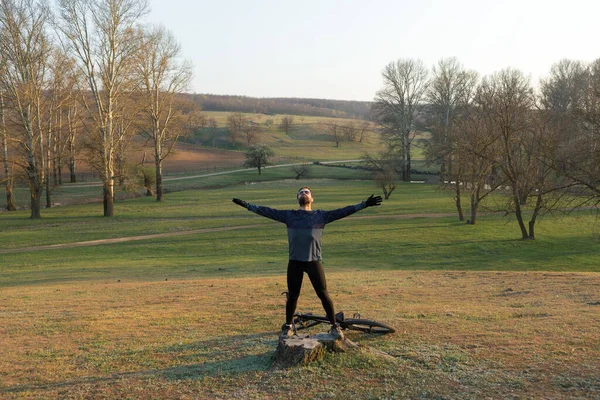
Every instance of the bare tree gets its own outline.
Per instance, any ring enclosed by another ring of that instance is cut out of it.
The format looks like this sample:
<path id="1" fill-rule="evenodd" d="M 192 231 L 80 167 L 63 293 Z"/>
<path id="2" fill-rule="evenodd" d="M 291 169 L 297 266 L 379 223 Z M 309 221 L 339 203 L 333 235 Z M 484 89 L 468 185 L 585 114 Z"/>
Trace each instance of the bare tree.
<path id="1" fill-rule="evenodd" d="M 581 99 L 574 112 L 577 129 L 574 129 L 575 135 L 571 135 L 568 145 L 562 155 L 560 162 L 562 166 L 562 172 L 586 189 L 591 195 L 590 200 L 596 204 L 600 203 L 600 59 L 597 59 L 586 68 L 585 90 Z"/>
<path id="2" fill-rule="evenodd" d="M 341 126 L 336 122 L 324 122 L 323 124 L 328 132 L 331 134 L 332 138 L 335 143 L 336 147 L 339 147 L 343 139 L 343 134 Z"/>
<path id="3" fill-rule="evenodd" d="M 85 76 L 94 104 L 83 103 L 94 124 L 93 136 L 95 153 L 98 162 L 97 166 L 103 182 L 103 194 L 104 216 L 114 216 L 115 153 L 120 141 L 126 139 L 119 134 L 127 131 L 117 129 L 117 105 L 121 97 L 126 93 L 128 81 L 131 77 L 132 61 L 140 46 L 141 42 L 134 29 L 135 25 L 148 10 L 147 0 L 59 0 L 60 20 L 59 28 L 69 49 L 79 62 L 79 66 Z"/>
<path id="4" fill-rule="evenodd" d="M 392 192 L 396 189 L 399 179 L 398 171 L 400 168 L 401 163 L 396 154 L 384 151 L 376 155 L 365 154 L 363 158 L 367 166 L 373 170 L 373 179 L 377 185 L 381 187 L 383 193 L 386 200 L 391 196 Z"/>
<path id="5" fill-rule="evenodd" d="M 504 175 L 511 191 L 511 203 L 524 240 L 531 238 L 524 221 L 523 206 L 535 186 L 532 171 L 535 166 L 536 160 L 524 144 L 535 128 L 532 117 L 532 112 L 535 108 L 535 98 L 530 82 L 521 71 L 509 68 L 484 79 L 481 85 L 479 94 L 480 102 L 489 119 L 489 123 L 497 136 L 497 151 L 500 156 L 498 166 Z"/>
<path id="6" fill-rule="evenodd" d="M 197 117 L 198 123 L 198 127 L 201 129 L 203 129 L 207 127 L 208 125 L 208 120 L 207 116 L 203 114 L 199 114 Z M 191 74 L 191 71 L 190 72 Z"/>
<path id="7" fill-rule="evenodd" d="M 308 176 L 309 172 L 309 165 L 307 164 L 302 164 L 300 165 L 296 165 L 292 167 L 292 171 L 296 174 L 295 179 L 298 180 L 301 178 L 304 178 Z"/>
<path id="8" fill-rule="evenodd" d="M 6 211 L 15 211 L 16 207 L 14 195 L 14 172 L 9 159 L 8 152 L 8 134 L 6 126 L 4 93 L 0 86 L 0 137 L 2 149 L 2 156 L 4 176 L 3 182 L 6 196 Z M 4 73 L 0 67 L 0 74 Z M 1 67 L 1 60 L 0 65 Z"/>
<path id="9" fill-rule="evenodd" d="M 279 129 L 283 131 L 287 136 L 292 129 L 293 129 L 294 125 L 294 120 L 293 116 L 286 116 L 282 117 L 281 122 L 279 126 Z"/>
<path id="10" fill-rule="evenodd" d="M 447 131 L 448 141 L 451 146 L 445 154 L 452 162 L 452 167 L 448 174 L 444 185 L 451 188 L 455 193 L 455 201 L 459 216 L 459 220 L 464 221 L 461 198 L 465 194 L 469 196 L 470 206 L 470 217 L 467 222 L 472 225 L 476 224 L 479 207 L 482 201 L 501 186 L 504 182 L 497 170 L 498 159 L 497 146 L 498 137 L 495 132 L 487 113 L 486 105 L 481 103 L 480 97 L 476 95 L 474 101 L 468 106 L 462 109 L 459 116 L 455 117 L 452 123 L 453 129 Z"/>
<path id="11" fill-rule="evenodd" d="M 580 167 L 590 161 L 588 150 L 594 148 L 589 146 L 587 141 L 581 140 L 586 123 L 582 121 L 582 110 L 588 97 L 590 86 L 590 79 L 589 68 L 581 62 L 564 59 L 551 66 L 549 77 L 540 81 L 540 109 L 537 116 L 537 126 L 539 130 L 544 129 L 546 138 L 542 143 L 544 147 L 541 156 L 545 167 L 549 166 L 551 170 L 548 175 L 554 174 L 565 179 L 564 185 L 577 184 L 589 187 L 581 179 L 587 173 L 581 174 Z"/>
<path id="12" fill-rule="evenodd" d="M 355 121 L 351 120 L 344 125 L 342 127 L 344 133 L 344 137 L 345 137 L 347 141 L 352 142 L 357 140 L 358 131 L 356 125 Z"/>
<path id="13" fill-rule="evenodd" d="M 229 130 L 230 134 L 230 140 L 232 145 L 234 145 L 237 139 L 244 131 L 245 127 L 248 123 L 248 119 L 241 113 L 233 113 L 228 115 L 227 120 L 227 126 Z"/>
<path id="14" fill-rule="evenodd" d="M 253 121 L 249 120 L 248 120 L 246 124 L 242 127 L 244 135 L 245 135 L 246 141 L 247 146 L 250 146 L 256 142 L 258 134 L 258 127 Z"/>
<path id="15" fill-rule="evenodd" d="M 43 116 L 44 124 L 46 128 L 45 165 L 45 180 L 46 208 L 52 207 L 51 196 L 54 187 L 62 182 L 61 177 L 61 156 L 63 144 L 62 132 L 63 126 L 63 109 L 68 108 L 73 101 L 72 95 L 75 83 L 74 78 L 74 60 L 69 57 L 66 53 L 58 49 L 54 49 L 51 54 L 49 61 L 49 66 L 48 70 L 49 76 L 48 89 L 46 93 L 46 97 L 47 107 Z"/>
<path id="16" fill-rule="evenodd" d="M 161 27 L 156 27 L 145 32 L 143 46 L 137 54 L 137 73 L 140 81 L 139 85 L 143 94 L 142 98 L 143 110 L 147 117 L 148 124 L 142 127 L 144 133 L 150 140 L 153 147 L 156 173 L 156 201 L 162 201 L 163 195 L 163 180 L 162 163 L 169 155 L 180 136 L 183 132 L 172 123 L 175 113 L 173 108 L 176 95 L 183 92 L 189 85 L 192 77 L 192 63 L 185 61 L 179 61 L 181 48 L 172 34 Z"/>
<path id="17" fill-rule="evenodd" d="M 577 110 L 579 110 L 585 98 L 589 80 L 588 69 L 582 62 L 564 59 L 551 66 L 550 75 L 546 78 L 541 80 L 540 84 L 541 93 L 540 100 L 543 108 L 550 111 L 557 116 L 560 114 L 561 118 L 569 116 L 573 119 Z"/>
<path id="18" fill-rule="evenodd" d="M 70 178 L 69 181 L 74 184 L 77 180 L 76 176 L 77 168 L 77 154 L 79 153 L 78 138 L 84 127 L 80 115 L 80 108 L 77 102 L 70 102 L 65 112 L 66 114 L 66 128 L 65 147 L 64 151 L 66 155 Z"/>
<path id="19" fill-rule="evenodd" d="M 459 220 L 464 221 L 462 202 L 463 189 L 470 193 L 471 213 L 470 223 L 475 224 L 479 203 L 488 194 L 484 189 L 490 186 L 486 181 L 490 170 L 482 165 L 490 162 L 477 154 L 486 148 L 486 142 L 481 143 L 476 137 L 481 139 L 486 130 L 482 128 L 482 116 L 480 108 L 472 103 L 478 77 L 475 72 L 465 70 L 456 58 L 441 59 L 432 71 L 432 78 L 427 95 L 429 105 L 428 122 L 431 138 L 426 144 L 425 151 L 428 163 L 440 165 L 440 182 L 442 187 L 453 191 Z M 477 148 L 481 144 L 484 148 Z"/>
<path id="20" fill-rule="evenodd" d="M 428 143 L 428 158 L 430 162 L 440 163 L 440 180 L 444 182 L 450 180 L 455 180 L 452 176 L 452 148 L 453 144 L 451 140 L 454 120 L 469 104 L 473 96 L 478 80 L 477 72 L 465 70 L 456 58 L 441 59 L 437 65 L 433 67 L 431 84 L 427 93 L 428 103 L 430 107 L 429 118 L 429 130 L 432 134 L 432 138 Z"/>
<path id="21" fill-rule="evenodd" d="M 115 104 L 115 115 L 119 116 L 114 121 L 114 136 L 120 139 L 116 141 L 114 155 L 114 177 L 117 187 L 123 190 L 135 190 L 137 186 L 135 180 L 137 161 L 127 156 L 132 152 L 140 151 L 142 147 L 141 143 L 135 141 L 134 139 L 139 127 L 139 122 L 142 118 L 142 113 L 139 105 L 143 101 L 137 96 L 124 96 Z"/>
<path id="22" fill-rule="evenodd" d="M 558 152 L 560 141 L 557 137 L 563 133 L 556 126 L 553 113 L 543 109 L 535 109 L 531 114 L 533 130 L 521 138 L 521 142 L 530 158 L 528 169 L 529 180 L 530 184 L 529 197 L 532 201 L 530 207 L 530 217 L 528 223 L 528 239 L 535 240 L 535 225 L 538 217 L 557 208 L 568 204 L 564 197 L 573 198 L 569 194 L 571 188 L 579 183 L 559 173 L 553 167 L 553 163 L 547 161 L 553 159 Z"/>
<path id="23" fill-rule="evenodd" d="M 218 123 L 216 119 L 217 118 L 211 117 L 207 119 L 207 124 L 211 132 L 212 137 L 211 142 L 212 140 L 212 147 L 215 147 L 216 143 L 217 133 Z"/>
<path id="24" fill-rule="evenodd" d="M 410 181 L 411 167 L 411 145 L 416 135 L 416 122 L 421 110 L 421 105 L 424 100 L 428 85 L 428 72 L 421 60 L 400 59 L 387 65 L 382 72 L 383 82 L 383 88 L 377 92 L 373 106 L 373 110 L 382 129 L 382 137 L 389 151 L 397 154 L 401 161 L 402 180 Z"/>
<path id="25" fill-rule="evenodd" d="M 58 111 L 56 150 L 55 160 L 56 172 L 58 179 L 58 185 L 62 184 L 63 167 L 65 163 L 69 170 L 70 180 L 72 183 L 76 181 L 76 165 L 79 149 L 76 145 L 76 139 L 83 129 L 79 116 L 80 105 L 78 100 L 79 90 L 82 85 L 82 81 L 83 77 L 76 65 L 76 60 L 68 54 L 61 52 L 60 62 L 61 74 L 58 87 L 61 93 Z"/>
<path id="26" fill-rule="evenodd" d="M 50 10 L 47 3 L 30 0 L 0 0 L 0 48 L 5 64 L 4 72 L 0 77 L 7 99 L 17 118 L 15 121 L 23 135 L 17 140 L 24 156 L 18 163 L 24 169 L 30 189 L 31 218 L 41 218 L 41 206 L 40 201 L 43 190 L 44 176 L 44 128 L 42 118 L 44 111 L 44 91 L 47 87 L 47 74 L 49 54 L 52 48 L 47 31 L 50 14 Z"/>
<path id="27" fill-rule="evenodd" d="M 358 141 L 362 143 L 365 139 L 366 140 L 370 132 L 372 132 L 372 124 L 368 121 L 363 121 L 359 124 L 358 129 Z"/>

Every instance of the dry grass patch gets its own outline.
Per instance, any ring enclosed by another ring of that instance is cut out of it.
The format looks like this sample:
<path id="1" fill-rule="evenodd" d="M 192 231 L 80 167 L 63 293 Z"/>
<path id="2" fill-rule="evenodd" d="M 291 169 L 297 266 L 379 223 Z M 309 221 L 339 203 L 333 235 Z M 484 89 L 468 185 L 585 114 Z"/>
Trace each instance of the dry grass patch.
<path id="1" fill-rule="evenodd" d="M 329 272 L 329 287 L 338 309 L 388 323 L 398 330 L 393 336 L 350 335 L 364 347 L 360 352 L 328 356 L 324 361 L 308 367 L 279 371 L 269 369 L 283 315 L 284 277 L 216 278 L 189 281 L 84 283 L 4 288 L 0 296 L 0 330 L 3 354 L 0 358 L 0 397 L 85 398 L 276 398 L 291 393 L 302 393 L 302 397 L 415 398 L 597 398 L 600 394 L 600 275 L 595 273 L 397 272 Z M 321 307 L 307 281 L 298 310 L 320 312 Z"/>

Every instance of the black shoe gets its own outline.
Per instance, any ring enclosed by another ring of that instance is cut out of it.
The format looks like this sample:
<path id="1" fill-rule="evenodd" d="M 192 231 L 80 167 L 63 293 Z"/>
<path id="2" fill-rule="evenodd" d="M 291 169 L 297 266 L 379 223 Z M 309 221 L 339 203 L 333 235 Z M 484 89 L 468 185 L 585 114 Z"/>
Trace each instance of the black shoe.
<path id="1" fill-rule="evenodd" d="M 282 333 L 281 333 L 279 338 L 282 339 L 287 339 L 291 338 L 296 335 L 295 325 L 291 324 L 284 324 L 282 327 Z"/>
<path id="2" fill-rule="evenodd" d="M 345 336 L 343 332 L 342 331 L 341 326 L 337 323 L 332 325 L 330 330 L 329 333 L 331 335 L 336 339 L 344 340 L 345 338 Z"/>

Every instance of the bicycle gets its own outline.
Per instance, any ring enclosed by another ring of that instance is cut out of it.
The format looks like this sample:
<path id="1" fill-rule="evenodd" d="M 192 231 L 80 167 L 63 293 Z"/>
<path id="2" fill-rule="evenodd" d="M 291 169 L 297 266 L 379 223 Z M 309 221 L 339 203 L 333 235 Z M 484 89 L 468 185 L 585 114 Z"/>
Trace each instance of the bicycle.
<path id="1" fill-rule="evenodd" d="M 340 326 L 344 330 L 354 330 L 368 333 L 381 334 L 394 333 L 395 329 L 389 326 L 379 322 L 360 318 L 360 314 L 355 313 L 352 318 L 345 318 L 343 312 L 338 312 L 335 317 Z M 326 317 L 314 315 L 310 313 L 305 314 L 301 313 L 296 313 L 293 322 L 296 330 L 300 330 L 309 328 L 319 324 L 330 324 L 330 321 Z"/>
<path id="2" fill-rule="evenodd" d="M 337 322 L 343 330 L 354 330 L 369 333 L 383 334 L 394 333 L 395 329 L 382 323 L 375 321 L 366 319 L 362 319 L 358 313 L 354 313 L 353 318 L 346 319 L 343 312 L 338 312 L 335 316 Z M 304 314 L 300 313 L 295 313 L 293 321 L 295 331 L 296 330 L 308 329 L 319 324 L 330 324 L 330 320 L 326 317 L 314 315 L 311 313 Z M 288 292 L 284 290 L 281 294 L 286 296 L 286 302 L 288 299 Z"/>

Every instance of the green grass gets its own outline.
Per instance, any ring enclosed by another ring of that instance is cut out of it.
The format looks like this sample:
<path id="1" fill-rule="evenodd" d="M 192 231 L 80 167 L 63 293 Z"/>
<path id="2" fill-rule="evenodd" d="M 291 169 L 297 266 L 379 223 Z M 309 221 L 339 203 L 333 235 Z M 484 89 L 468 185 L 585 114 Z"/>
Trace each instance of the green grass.
<path id="1" fill-rule="evenodd" d="M 167 233 L 183 233 L 194 230 L 227 227 L 250 227 L 225 231 L 207 232 L 95 246 L 11 253 L 3 254 L 1 285 L 93 279 L 128 280 L 192 279 L 219 276 L 229 277 L 280 274 L 287 249 L 287 238 L 284 226 L 246 211 L 230 202 L 232 197 L 239 197 L 253 203 L 278 208 L 294 208 L 294 194 L 299 186 L 308 183 L 312 187 L 318 208 L 331 209 L 359 202 L 377 190 L 369 182 L 320 180 L 301 182 L 286 180 L 215 189 L 171 193 L 162 204 L 145 197 L 117 203 L 117 216 L 112 218 L 98 217 L 96 204 L 61 207 L 46 210 L 41 220 L 29 220 L 26 211 L 3 215 L 3 228 L 0 237 L 4 250 L 104 239 Z M 380 207 L 368 209 L 327 227 L 324 238 L 324 254 L 328 268 L 341 271 L 364 270 L 581 271 L 598 271 L 599 248 L 596 215 L 590 212 L 543 218 L 537 225 L 537 241 L 521 241 L 518 227 L 512 218 L 492 215 L 482 216 L 475 227 L 457 221 L 449 195 L 432 185 L 404 184 Z"/>

